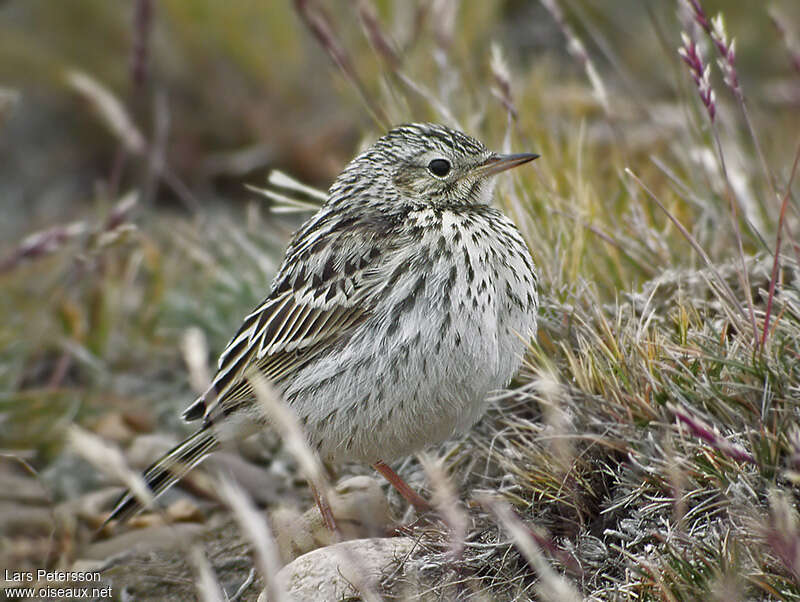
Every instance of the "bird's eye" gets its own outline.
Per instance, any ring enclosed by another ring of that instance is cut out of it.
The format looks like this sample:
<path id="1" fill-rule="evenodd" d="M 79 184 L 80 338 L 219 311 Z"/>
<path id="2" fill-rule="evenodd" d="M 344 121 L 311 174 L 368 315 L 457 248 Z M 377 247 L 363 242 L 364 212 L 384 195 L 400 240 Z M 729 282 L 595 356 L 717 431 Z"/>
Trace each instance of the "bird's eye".
<path id="1" fill-rule="evenodd" d="M 438 177 L 444 177 L 449 173 L 451 169 L 451 165 L 449 161 L 445 159 L 432 159 L 428 165 L 429 171 L 434 175 Z"/>

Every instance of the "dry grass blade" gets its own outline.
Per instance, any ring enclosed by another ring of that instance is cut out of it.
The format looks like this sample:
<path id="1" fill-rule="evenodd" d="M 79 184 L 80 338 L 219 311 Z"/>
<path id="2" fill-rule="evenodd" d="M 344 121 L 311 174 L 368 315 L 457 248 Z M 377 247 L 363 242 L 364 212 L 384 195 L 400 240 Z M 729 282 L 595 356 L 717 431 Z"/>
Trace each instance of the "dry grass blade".
<path id="1" fill-rule="evenodd" d="M 295 414 L 286 404 L 264 376 L 255 370 L 250 370 L 246 376 L 252 384 L 255 395 L 263 411 L 276 432 L 280 433 L 287 448 L 297 460 L 306 479 L 311 483 L 325 496 L 330 497 L 331 487 L 318 456 L 309 446 L 301 426 Z"/>
<path id="2" fill-rule="evenodd" d="M 786 190 L 781 206 L 777 230 L 772 272 L 769 285 L 768 298 L 765 313 L 763 328 L 760 343 L 762 350 L 765 344 L 767 336 L 778 274 L 779 261 L 783 229 L 784 225 L 785 215 L 791 193 L 791 187 L 795 177 L 800 156 L 800 145 L 798 145 L 789 179 L 787 183 Z"/>
<path id="3" fill-rule="evenodd" d="M 223 478 L 220 483 L 220 492 L 221 498 L 231 509 L 242 533 L 248 538 L 255 548 L 258 566 L 264 580 L 268 594 L 268 599 L 272 602 L 279 602 L 287 600 L 285 586 L 277 578 L 281 565 L 279 550 L 265 518 L 256 508 L 243 490 L 237 485 L 228 480 Z"/>
<path id="4" fill-rule="evenodd" d="M 248 184 L 245 185 L 247 189 L 269 199 L 274 204 L 269 207 L 270 212 L 277 214 L 298 213 L 302 213 L 313 212 L 319 210 L 319 204 L 290 197 L 267 188 L 261 188 Z"/>
<path id="5" fill-rule="evenodd" d="M 127 151 L 135 155 L 141 155 L 146 150 L 146 142 L 144 137 L 136 126 L 121 102 L 104 86 L 86 73 L 75 70 L 69 70 L 65 75 L 68 84 L 91 103 L 99 113 L 109 128 L 122 143 Z"/>
<path id="6" fill-rule="evenodd" d="M 34 259 L 62 251 L 70 242 L 83 239 L 84 249 L 91 247 L 99 249 L 114 243 L 118 238 L 135 230 L 134 226 L 128 222 L 133 209 L 138 205 L 139 193 L 133 190 L 122 196 L 109 213 L 103 224 L 91 225 L 85 221 L 78 221 L 49 228 L 26 236 L 12 252 L 0 262 L 0 274 L 13 269 L 23 260 Z"/>
<path id="7" fill-rule="evenodd" d="M 358 0 L 357 4 L 358 14 L 366 34 L 374 50 L 386 60 L 391 69 L 396 69 L 400 65 L 401 59 L 396 49 L 396 45 L 386 34 L 381 26 L 374 5 L 368 0 Z"/>
<path id="8" fill-rule="evenodd" d="M 593 62 L 586 51 L 585 46 L 567 22 L 561 9 L 556 0 L 540 0 L 542 4 L 548 11 L 567 40 L 567 49 L 570 54 L 581 63 L 592 87 L 596 98 L 606 113 L 610 115 L 610 106 L 608 93 L 602 80 Z"/>
<path id="9" fill-rule="evenodd" d="M 704 262 L 716 277 L 717 281 L 728 297 L 729 303 L 739 311 L 746 320 L 747 316 L 741 307 L 735 295 L 728 284 L 719 272 L 717 268 L 708 255 L 695 238 L 677 218 L 666 208 L 652 191 L 639 178 L 630 168 L 626 167 L 625 171 L 646 193 L 650 199 L 654 201 L 675 226 L 703 260 Z"/>
<path id="10" fill-rule="evenodd" d="M 149 151 L 149 158 L 158 175 L 163 181 L 177 196 L 190 212 L 197 213 L 200 208 L 200 203 L 186 184 L 170 169 L 164 163 L 158 137 L 155 144 L 151 147 L 130 116 L 121 101 L 105 87 L 87 74 L 76 70 L 66 71 L 65 77 L 68 84 L 91 103 L 111 131 L 118 139 L 125 150 L 135 156 L 140 156 Z M 162 109 L 157 112 L 160 125 L 160 140 L 162 144 L 166 134 L 166 124 L 160 120 L 165 119 L 166 103 L 162 102 L 156 105 Z"/>
<path id="11" fill-rule="evenodd" d="M 153 495 L 140 474 L 129 467 L 123 453 L 117 448 L 108 444 L 101 438 L 75 425 L 71 425 L 67 432 L 67 438 L 71 447 L 81 456 L 102 472 L 116 481 L 123 483 L 131 492 L 145 507 L 149 507 L 153 502 Z"/>
<path id="12" fill-rule="evenodd" d="M 196 587 L 198 596 L 202 602 L 226 602 L 227 598 L 215 575 L 212 568 L 205 555 L 202 549 L 198 547 L 192 548 L 190 556 L 197 575 Z"/>
<path id="13" fill-rule="evenodd" d="M 668 404 L 668 408 L 676 417 L 681 423 L 688 427 L 691 433 L 703 440 L 722 453 L 735 460 L 742 462 L 746 462 L 757 465 L 758 464 L 754 457 L 745 450 L 731 443 L 716 433 L 699 419 L 691 415 L 688 411 L 673 404 Z"/>
<path id="14" fill-rule="evenodd" d="M 288 190 L 303 194 L 323 202 L 327 200 L 327 194 L 326 192 L 307 185 L 293 178 L 287 174 L 279 170 L 272 170 L 268 177 L 268 183 L 274 186 L 284 188 Z"/>
<path id="15" fill-rule="evenodd" d="M 797 39 L 796 32 L 789 30 L 786 26 L 788 19 L 780 12 L 776 6 L 768 6 L 768 12 L 769 16 L 785 47 L 791 64 L 795 71 L 800 75 L 800 43 Z"/>
<path id="16" fill-rule="evenodd" d="M 388 128 L 389 122 L 382 108 L 372 99 L 357 72 L 348 52 L 344 48 L 335 32 L 331 19 L 319 5 L 311 0 L 294 0 L 295 9 L 309 30 L 341 71 L 349 82 L 355 87 L 366 106 L 377 123 L 384 128 Z"/>
<path id="17" fill-rule="evenodd" d="M 24 259 L 40 257 L 57 251 L 69 242 L 85 234 L 89 228 L 83 220 L 65 225 L 54 226 L 43 231 L 32 234 L 26 237 L 4 260 L 0 261 L 0 273 L 12 270 Z"/>
<path id="18" fill-rule="evenodd" d="M 483 496 L 480 503 L 491 511 L 505 531 L 510 535 L 516 546 L 523 555 L 531 568 L 537 571 L 540 581 L 535 588 L 543 601 L 578 602 L 583 599 L 577 588 L 565 578 L 554 571 L 544 557 L 537 543 L 527 527 L 515 515 L 507 503 L 490 496 Z"/>
<path id="19" fill-rule="evenodd" d="M 208 363 L 208 347 L 204 332 L 200 329 L 196 327 L 190 327 L 184 334 L 181 343 L 181 347 L 183 355 L 187 368 L 191 385 L 195 392 L 200 393 L 204 393 L 208 387 L 211 381 L 210 373 Z"/>
<path id="20" fill-rule="evenodd" d="M 21 97 L 21 93 L 15 89 L 0 86 L 0 125 L 4 125 L 5 121 L 12 113 L 19 102 Z"/>
<path id="21" fill-rule="evenodd" d="M 133 42 L 131 52 L 130 71 L 132 80 L 135 86 L 140 89 L 144 86 L 147 80 L 150 50 L 150 43 L 153 21 L 153 0 L 136 0 L 133 18 Z"/>
<path id="22" fill-rule="evenodd" d="M 608 233 L 604 231 L 599 227 L 587 222 L 577 215 L 573 213 L 553 209 L 552 213 L 570 220 L 590 232 L 609 245 L 613 247 L 627 258 L 633 264 L 644 273 L 651 277 L 657 273 L 657 269 L 644 257 L 638 256 L 635 251 L 627 247 Z"/>
<path id="23" fill-rule="evenodd" d="M 792 502 L 787 494 L 778 490 L 774 490 L 769 493 L 770 517 L 769 524 L 765 534 L 772 550 L 782 563 L 789 570 L 796 580 L 800 580 L 800 528 L 797 513 Z"/>
<path id="24" fill-rule="evenodd" d="M 397 75 L 400 81 L 408 87 L 412 91 L 428 102 L 446 124 L 462 129 L 456 116 L 446 104 L 438 99 L 437 96 L 426 87 L 401 71 L 397 71 Z"/>
<path id="25" fill-rule="evenodd" d="M 132 190 L 122 196 L 118 202 L 114 206 L 108 216 L 104 225 L 104 230 L 108 231 L 116 228 L 130 218 L 131 214 L 138 204 L 139 200 L 139 192 L 136 190 Z"/>
<path id="26" fill-rule="evenodd" d="M 511 88 L 511 75 L 500 45 L 496 42 L 491 45 L 491 56 L 490 67 L 493 79 L 496 85 L 491 90 L 493 94 L 503 105 L 513 120 L 517 120 L 518 114 L 516 107 L 513 100 Z"/>
<path id="27" fill-rule="evenodd" d="M 445 472 L 440 462 L 436 462 L 428 455 L 423 453 L 418 456 L 420 461 L 433 489 L 432 503 L 447 525 L 450 531 L 451 553 L 454 560 L 460 558 L 463 552 L 465 539 L 470 523 L 468 514 L 462 508 L 453 484 Z"/>

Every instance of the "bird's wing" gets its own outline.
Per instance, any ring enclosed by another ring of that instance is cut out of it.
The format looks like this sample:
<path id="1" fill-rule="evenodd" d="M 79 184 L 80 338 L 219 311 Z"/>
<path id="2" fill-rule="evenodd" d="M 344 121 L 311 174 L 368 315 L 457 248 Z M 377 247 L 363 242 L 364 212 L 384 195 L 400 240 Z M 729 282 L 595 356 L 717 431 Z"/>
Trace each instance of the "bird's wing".
<path id="1" fill-rule="evenodd" d="M 387 250 L 386 238 L 375 224 L 362 224 L 327 218 L 322 212 L 295 235 L 269 296 L 246 318 L 219 358 L 217 373 L 208 392 L 193 403 L 183 414 L 186 421 L 201 418 L 212 422 L 220 413 L 227 414 L 252 398 L 252 386 L 244 376 L 248 368 L 255 367 L 268 379 L 277 383 L 289 377 L 312 359 L 346 336 L 370 314 L 379 282 L 371 275 Z"/>

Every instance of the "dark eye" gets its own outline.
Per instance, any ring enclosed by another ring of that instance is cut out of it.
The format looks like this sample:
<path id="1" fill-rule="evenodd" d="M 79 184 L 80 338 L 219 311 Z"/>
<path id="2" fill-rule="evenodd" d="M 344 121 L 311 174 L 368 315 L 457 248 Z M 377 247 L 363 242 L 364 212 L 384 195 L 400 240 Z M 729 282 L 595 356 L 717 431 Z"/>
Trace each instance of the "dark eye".
<path id="1" fill-rule="evenodd" d="M 432 159 L 428 165 L 428 168 L 432 174 L 438 177 L 443 177 L 447 175 L 450 171 L 451 165 L 449 161 L 445 159 Z"/>

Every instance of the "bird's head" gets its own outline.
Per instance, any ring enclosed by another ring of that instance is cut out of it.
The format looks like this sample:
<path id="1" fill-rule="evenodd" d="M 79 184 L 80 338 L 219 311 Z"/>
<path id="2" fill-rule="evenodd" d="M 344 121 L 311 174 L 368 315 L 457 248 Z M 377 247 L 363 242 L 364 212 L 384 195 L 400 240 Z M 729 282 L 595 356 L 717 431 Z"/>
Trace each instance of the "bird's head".
<path id="1" fill-rule="evenodd" d="M 489 150 L 479 141 L 461 132 L 439 124 L 415 123 L 396 127 L 380 138 L 369 148 L 353 160 L 338 178 L 331 190 L 332 197 L 360 196 L 374 191 L 380 198 L 371 200 L 381 203 L 411 202 L 441 205 L 491 203 L 495 174 L 536 159 L 538 155 L 530 153 L 503 155 Z"/>

